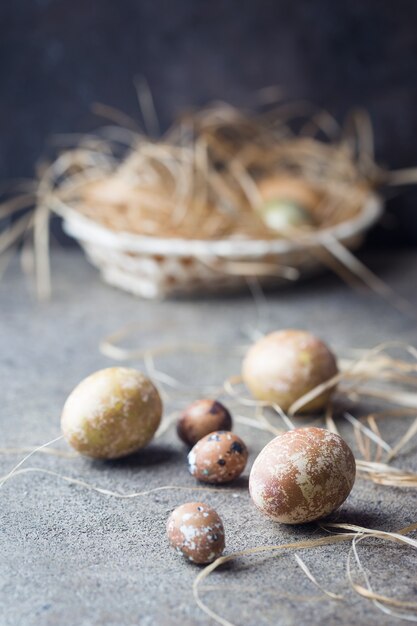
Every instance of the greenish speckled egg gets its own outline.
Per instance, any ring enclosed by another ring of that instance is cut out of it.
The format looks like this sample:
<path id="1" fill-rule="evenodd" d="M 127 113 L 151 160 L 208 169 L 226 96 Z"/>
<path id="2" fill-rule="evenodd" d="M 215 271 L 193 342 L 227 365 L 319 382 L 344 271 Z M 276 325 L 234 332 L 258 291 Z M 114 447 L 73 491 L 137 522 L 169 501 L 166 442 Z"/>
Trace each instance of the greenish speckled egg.
<path id="1" fill-rule="evenodd" d="M 139 371 L 130 368 L 113 367 L 98 371 L 84 379 L 70 394 L 64 406 L 61 419 L 62 430 L 65 438 L 72 447 L 82 454 L 96 459 L 114 459 L 128 455 L 147 445 L 152 438 L 160 423 L 162 412 L 162 403 L 158 391 L 151 381 Z"/>

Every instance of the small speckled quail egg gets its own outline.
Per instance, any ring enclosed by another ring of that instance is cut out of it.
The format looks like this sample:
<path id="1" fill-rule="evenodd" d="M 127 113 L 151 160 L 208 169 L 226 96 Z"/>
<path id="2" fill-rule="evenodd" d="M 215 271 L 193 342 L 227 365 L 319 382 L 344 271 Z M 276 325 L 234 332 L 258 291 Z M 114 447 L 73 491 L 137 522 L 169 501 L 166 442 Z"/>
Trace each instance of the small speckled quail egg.
<path id="1" fill-rule="evenodd" d="M 239 476 L 245 468 L 248 456 L 248 451 L 242 439 L 232 432 L 226 431 L 216 431 L 204 437 L 196 443 L 189 453 L 188 458 L 188 464 L 190 473 L 200 481 L 208 483 L 225 483 L 233 480 Z"/>
<path id="2" fill-rule="evenodd" d="M 201 502 L 194 502 L 181 505 L 172 512 L 167 522 L 167 534 L 170 544 L 179 552 L 183 553 L 190 561 L 200 564 L 210 563 L 221 555 L 225 546 L 225 535 L 222 520 L 214 509 Z"/>
<path id="3" fill-rule="evenodd" d="M 275 438 L 265 446 L 256 459 L 250 473 L 249 486 L 250 494 L 256 506 L 273 520 L 288 524 L 299 524 L 313 521 L 326 516 L 337 509 L 347 498 L 355 482 L 356 469 L 354 456 L 345 441 L 338 435 L 324 429 L 310 427 L 292 430 Z"/>
<path id="4" fill-rule="evenodd" d="M 319 339 L 308 332 L 297 330 L 284 330 L 272 333 L 262 338 L 250 348 L 244 360 L 242 368 L 242 377 L 245 384 L 256 399 L 278 404 L 285 412 L 299 398 L 320 384 L 330 379 L 338 373 L 335 357 L 326 345 Z M 335 388 L 330 388 L 312 400 L 302 407 L 303 412 L 321 410 L 325 405 Z"/>
<path id="5" fill-rule="evenodd" d="M 97 371 L 83 380 L 70 394 L 64 406 L 61 419 L 62 430 L 65 438 L 71 446 L 83 455 L 103 459 L 112 459 L 125 456 L 145 446 L 152 438 L 160 422 L 162 411 L 162 403 L 158 392 L 153 383 L 140 372 L 130 368 L 114 367 Z"/>
<path id="6" fill-rule="evenodd" d="M 200 399 L 189 405 L 183 412 L 177 424 L 177 433 L 181 440 L 188 445 L 192 446 L 204 436 L 214 431 L 221 430 L 225 430 L 230 431 L 232 427 L 232 419 L 230 413 L 225 406 L 216 400 L 206 399 Z"/>

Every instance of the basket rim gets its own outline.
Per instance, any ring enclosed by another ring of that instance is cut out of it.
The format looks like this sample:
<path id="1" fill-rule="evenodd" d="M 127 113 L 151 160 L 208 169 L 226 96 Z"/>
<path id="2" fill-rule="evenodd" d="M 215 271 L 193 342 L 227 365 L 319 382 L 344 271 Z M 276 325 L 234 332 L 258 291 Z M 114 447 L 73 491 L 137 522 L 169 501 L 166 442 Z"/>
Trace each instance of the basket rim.
<path id="1" fill-rule="evenodd" d="M 371 191 L 364 202 L 360 213 L 355 217 L 324 229 L 303 235 L 297 242 L 282 238 L 272 239 L 252 239 L 227 237 L 223 239 L 211 240 L 176 238 L 165 238 L 134 234 L 126 231 L 116 232 L 83 215 L 67 204 L 60 203 L 52 209 L 63 218 L 63 228 L 66 233 L 83 243 L 103 246 L 126 253 L 159 254 L 183 257 L 189 256 L 254 257 L 267 254 L 287 254 L 316 247 L 332 238 L 343 241 L 362 234 L 379 219 L 383 211 L 383 202 L 381 196 Z"/>

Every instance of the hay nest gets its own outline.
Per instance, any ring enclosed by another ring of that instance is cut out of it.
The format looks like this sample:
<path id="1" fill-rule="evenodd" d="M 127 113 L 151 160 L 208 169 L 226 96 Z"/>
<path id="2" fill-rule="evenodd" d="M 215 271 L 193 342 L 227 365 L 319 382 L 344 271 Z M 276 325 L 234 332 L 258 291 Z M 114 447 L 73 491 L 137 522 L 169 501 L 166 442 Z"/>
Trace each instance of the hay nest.
<path id="1" fill-rule="evenodd" d="M 48 265 L 45 252 L 39 251 L 39 245 L 45 248 L 48 213 L 52 211 L 62 215 L 66 231 L 76 238 L 107 281 L 144 297 L 154 297 L 174 292 L 227 288 L 240 285 L 252 275 L 266 282 L 296 279 L 325 263 L 343 275 L 350 258 L 345 252 L 359 244 L 364 232 L 380 216 L 381 204 L 376 191 L 389 181 L 390 174 L 376 165 L 373 157 L 372 134 L 367 116 L 362 113 L 352 115 L 343 129 L 325 112 L 320 111 L 308 116 L 296 116 L 296 108 L 283 105 L 263 113 L 249 113 L 222 103 L 180 116 L 164 136 L 155 139 L 134 128 L 134 123 L 107 107 L 101 107 L 101 112 L 124 123 L 104 127 L 94 134 L 78 137 L 75 146 L 64 150 L 52 164 L 42 169 L 36 186 L 35 239 L 38 245 L 41 291 L 48 291 Z M 284 226 L 280 215 L 276 226 L 276 211 L 284 213 Z"/>
<path id="2" fill-rule="evenodd" d="M 307 135 L 305 130 L 296 137 L 279 109 L 272 114 L 248 114 L 223 103 L 180 117 L 159 141 L 132 131 L 118 137 L 100 136 L 82 138 L 75 150 L 68 151 L 51 167 L 46 181 L 54 197 L 65 202 L 87 217 L 113 231 L 154 237 L 214 240 L 225 237 L 270 240 L 289 236 L 269 226 L 260 210 L 263 204 L 275 197 L 302 204 L 312 218 L 302 227 L 303 231 L 322 230 L 358 217 L 369 194 L 384 180 L 384 173 L 375 164 L 368 147 L 362 146 L 360 137 L 346 136 L 340 128 L 338 140 L 330 141 Z M 120 150 L 121 139 L 127 144 Z"/>

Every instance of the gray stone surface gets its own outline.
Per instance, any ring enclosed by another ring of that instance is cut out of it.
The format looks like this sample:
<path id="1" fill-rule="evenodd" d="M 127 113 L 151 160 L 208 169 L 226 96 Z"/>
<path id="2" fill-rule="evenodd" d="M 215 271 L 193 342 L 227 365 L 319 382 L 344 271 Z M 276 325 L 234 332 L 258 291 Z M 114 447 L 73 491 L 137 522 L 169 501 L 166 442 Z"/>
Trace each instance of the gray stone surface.
<path id="1" fill-rule="evenodd" d="M 197 340 L 215 343 L 220 349 L 212 354 L 175 353 L 157 360 L 157 367 L 187 384 L 186 390 L 174 392 L 166 403 L 166 412 L 179 408 L 204 391 L 207 385 L 219 385 L 226 376 L 239 371 L 240 354 L 234 347 L 248 344 L 247 330 L 251 326 L 269 330 L 286 327 L 306 328 L 324 337 L 340 354 L 348 347 L 368 347 L 388 338 L 417 343 L 416 321 L 405 317 L 372 295 L 355 293 L 329 275 L 269 295 L 260 319 L 248 293 L 232 297 L 156 302 L 143 302 L 100 283 L 97 274 L 77 251 L 53 254 L 54 293 L 51 303 L 36 304 L 16 262 L 0 284 L 0 378 L 1 382 L 0 447 L 19 447 L 39 445 L 59 435 L 59 414 L 69 390 L 87 374 L 113 362 L 98 352 L 100 338 L 131 321 L 143 328 L 129 343 L 152 346 L 175 338 L 180 341 Z M 247 470 L 244 477 L 223 492 L 164 491 L 138 499 L 120 500 L 71 485 L 49 475 L 27 473 L 9 480 L 0 491 L 0 626 L 104 625 L 109 626 L 192 624 L 207 625 L 213 623 L 194 603 L 191 587 L 199 568 L 186 562 L 166 545 L 165 523 L 171 509 L 185 501 L 201 499 L 215 507 L 224 519 L 227 536 L 226 553 L 254 546 L 298 540 L 322 533 L 315 526 L 287 527 L 268 521 L 253 508 L 247 490 Z M 349 590 L 345 570 L 348 544 L 298 552 L 324 587 L 345 596 L 339 603 L 323 596 L 297 566 L 292 553 L 241 559 L 212 574 L 204 597 L 210 607 L 235 624 L 263 626 L 338 624 L 391 625 L 395 620 Z M 196 486 L 185 467 L 186 451 L 171 429 L 139 454 L 128 459 L 105 463 L 79 458 L 61 458 L 39 453 L 26 462 L 27 467 L 45 468 L 107 488 L 126 493 L 168 484 Z M 377 486 L 359 479 L 335 519 L 393 531 L 417 520 L 416 492 Z M 417 593 L 415 551 L 372 540 L 359 546 L 377 591 L 410 598 Z M 416 303 L 416 254 L 368 258 L 369 262 L 393 287 Z M 251 451 L 250 464 L 269 438 L 268 434 L 237 424 Z M 386 440 L 393 442 L 407 429 L 407 419 L 393 418 L 380 423 Z M 410 444 L 397 465 L 417 469 L 416 446 Z M 24 454 L 0 454 L 1 474 L 8 472 Z M 350 429 L 340 425 L 347 439 L 352 442 Z M 131 362 L 141 370 L 142 362 Z M 66 449 L 63 441 L 54 446 Z"/>

